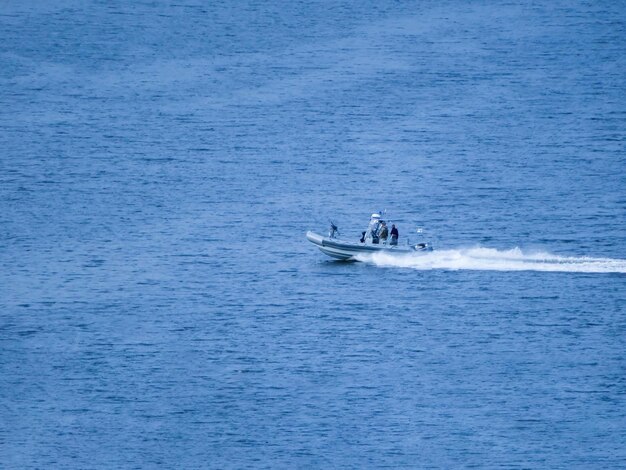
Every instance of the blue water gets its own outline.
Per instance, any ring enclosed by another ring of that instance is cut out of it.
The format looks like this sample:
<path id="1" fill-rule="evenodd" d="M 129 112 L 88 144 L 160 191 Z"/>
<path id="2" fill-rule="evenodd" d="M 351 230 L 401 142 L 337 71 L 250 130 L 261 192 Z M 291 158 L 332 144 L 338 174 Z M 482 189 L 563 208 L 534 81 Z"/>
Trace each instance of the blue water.
<path id="1" fill-rule="evenodd" d="M 0 466 L 4 468 L 620 468 L 626 467 L 626 10 L 622 2 L 551 1 L 201 2 L 30 1 L 0 3 Z M 308 228 L 323 233 L 332 217 L 344 237 L 356 242 L 373 211 L 384 210 L 400 229 L 401 240 L 418 238 L 418 225 L 437 250 L 423 257 L 371 257 L 360 263 L 333 262 L 303 237 Z"/>

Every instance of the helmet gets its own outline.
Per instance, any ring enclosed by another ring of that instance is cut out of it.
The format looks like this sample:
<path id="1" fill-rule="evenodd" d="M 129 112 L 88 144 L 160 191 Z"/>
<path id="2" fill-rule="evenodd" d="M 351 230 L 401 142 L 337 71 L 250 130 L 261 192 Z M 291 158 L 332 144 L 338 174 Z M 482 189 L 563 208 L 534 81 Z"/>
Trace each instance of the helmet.
<path id="1" fill-rule="evenodd" d="M 376 213 L 373 213 L 371 216 L 372 219 L 380 219 L 381 215 L 380 217 L 380 214 Z"/>

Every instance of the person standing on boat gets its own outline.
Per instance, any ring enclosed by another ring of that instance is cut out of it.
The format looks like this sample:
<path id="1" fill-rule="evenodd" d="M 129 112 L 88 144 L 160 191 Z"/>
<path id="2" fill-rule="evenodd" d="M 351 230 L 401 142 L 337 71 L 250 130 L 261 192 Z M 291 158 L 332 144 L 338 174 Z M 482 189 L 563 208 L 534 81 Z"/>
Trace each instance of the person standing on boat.
<path id="1" fill-rule="evenodd" d="M 379 232 L 379 236 L 381 244 L 386 244 L 389 232 L 385 221 L 381 221 L 381 226 Z"/>
<path id="2" fill-rule="evenodd" d="M 398 230 L 395 225 L 396 224 L 392 224 L 391 233 L 390 231 L 391 238 L 390 245 L 397 245 L 398 243 L 399 234 Z"/>
<path id="3" fill-rule="evenodd" d="M 378 232 L 380 225 L 380 214 L 374 213 L 371 217 L 366 233 L 365 238 L 365 243 L 370 243 L 377 244 L 379 239 L 378 236 Z"/>

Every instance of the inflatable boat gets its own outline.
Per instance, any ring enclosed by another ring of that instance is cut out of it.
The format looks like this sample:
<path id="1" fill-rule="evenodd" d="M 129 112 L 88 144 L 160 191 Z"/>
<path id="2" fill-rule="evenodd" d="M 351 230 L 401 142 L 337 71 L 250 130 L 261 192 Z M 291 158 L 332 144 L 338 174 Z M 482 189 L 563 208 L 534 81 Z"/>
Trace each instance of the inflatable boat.
<path id="1" fill-rule="evenodd" d="M 413 245 L 399 245 L 351 242 L 337 239 L 331 236 L 325 237 L 309 230 L 306 235 L 307 239 L 316 246 L 325 254 L 333 258 L 344 260 L 356 260 L 355 256 L 362 254 L 369 254 L 382 252 L 389 254 L 405 254 L 428 251 L 432 251 L 432 247 L 427 243 L 420 243 Z"/>

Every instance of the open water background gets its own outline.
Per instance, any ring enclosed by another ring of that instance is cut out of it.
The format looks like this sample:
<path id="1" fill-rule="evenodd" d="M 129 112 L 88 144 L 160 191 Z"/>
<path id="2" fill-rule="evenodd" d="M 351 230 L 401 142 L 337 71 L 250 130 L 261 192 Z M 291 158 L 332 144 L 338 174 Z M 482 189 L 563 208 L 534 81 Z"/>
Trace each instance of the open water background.
<path id="1" fill-rule="evenodd" d="M 626 468 L 626 7 L 623 2 L 551 1 L 202 2 L 2 0 L 0 6 L 0 465 L 5 468 Z M 304 239 L 306 229 L 326 230 L 328 217 L 336 220 L 344 237 L 356 240 L 372 212 L 385 208 L 404 237 L 421 225 L 438 250 L 426 258 L 370 259 L 365 263 L 333 263 Z"/>

